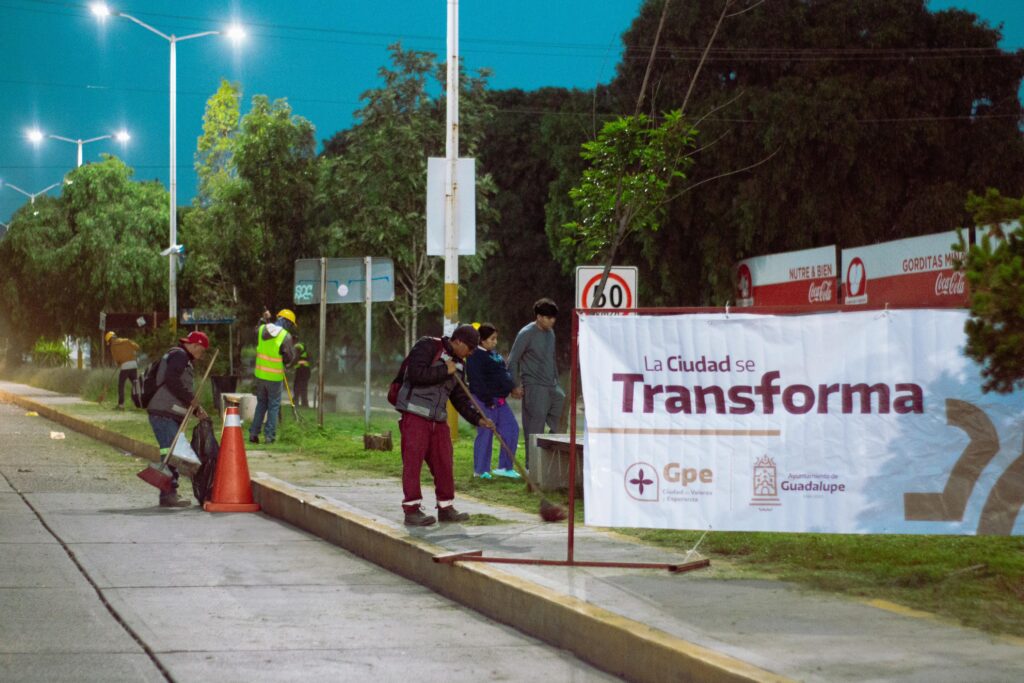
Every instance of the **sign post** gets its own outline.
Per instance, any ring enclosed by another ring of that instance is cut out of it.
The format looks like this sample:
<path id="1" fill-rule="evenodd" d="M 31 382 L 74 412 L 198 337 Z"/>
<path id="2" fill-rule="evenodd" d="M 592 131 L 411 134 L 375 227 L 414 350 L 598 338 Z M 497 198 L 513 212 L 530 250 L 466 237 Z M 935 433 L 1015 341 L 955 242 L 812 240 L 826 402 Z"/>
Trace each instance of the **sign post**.
<path id="1" fill-rule="evenodd" d="M 365 318 L 365 371 L 364 394 L 364 417 L 365 431 L 369 433 L 371 402 L 370 389 L 371 374 L 372 320 L 371 312 L 372 306 L 372 286 L 364 288 Z M 365 282 L 372 282 L 372 257 L 366 256 L 364 260 L 365 266 Z"/>
<path id="2" fill-rule="evenodd" d="M 345 303 L 367 303 L 367 350 L 370 343 L 370 302 L 388 302 L 394 300 L 394 264 L 390 258 L 364 258 L 334 258 L 296 259 L 295 267 L 293 300 L 296 305 L 320 304 L 320 371 L 318 375 L 318 425 L 323 427 L 324 357 L 326 350 L 326 304 Z M 369 417 L 369 356 L 368 352 L 365 389 L 367 424 Z"/>
<path id="3" fill-rule="evenodd" d="M 621 310 L 640 307 L 637 301 L 637 268 L 630 266 L 613 266 L 610 272 L 603 292 L 600 298 L 595 298 L 596 290 L 605 269 L 601 266 L 578 266 L 576 270 L 576 287 L 575 308 Z"/>
<path id="4" fill-rule="evenodd" d="M 320 258 L 320 277 L 319 281 L 320 301 L 319 330 L 319 341 L 318 356 L 319 360 L 318 375 L 317 406 L 318 426 L 323 427 L 323 409 L 325 366 L 326 340 L 326 308 L 327 296 L 326 289 L 327 267 L 327 258 Z"/>

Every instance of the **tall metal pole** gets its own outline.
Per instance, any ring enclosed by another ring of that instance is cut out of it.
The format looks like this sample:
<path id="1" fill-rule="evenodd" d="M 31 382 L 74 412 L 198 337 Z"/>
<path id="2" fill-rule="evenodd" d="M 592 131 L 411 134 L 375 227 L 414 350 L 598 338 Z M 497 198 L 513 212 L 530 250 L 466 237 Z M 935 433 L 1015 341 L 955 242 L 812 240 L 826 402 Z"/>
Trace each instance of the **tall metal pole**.
<path id="1" fill-rule="evenodd" d="M 446 105 L 445 242 L 444 303 L 444 334 L 451 334 L 459 318 L 458 293 L 459 272 L 458 265 L 459 244 L 457 162 L 459 153 L 458 142 L 459 45 L 458 34 L 458 0 L 447 0 L 447 92 Z M 456 439 L 458 434 L 458 413 L 450 409 L 448 423 L 452 439 Z"/>
<path id="2" fill-rule="evenodd" d="M 318 426 L 322 429 L 324 424 L 323 411 L 325 372 L 326 334 L 327 278 L 327 259 L 321 256 L 320 263 L 320 280 L 319 285 L 320 297 L 319 338 L 318 359 L 317 412 Z"/>
<path id="3" fill-rule="evenodd" d="M 366 310 L 365 329 L 366 345 L 365 368 L 364 405 L 365 432 L 369 434 L 371 407 L 371 394 L 370 390 L 371 374 L 372 323 L 372 256 L 364 257 L 365 272 L 364 301 Z"/>
<path id="4" fill-rule="evenodd" d="M 168 313 L 172 329 L 176 331 L 177 323 L 176 266 L 177 255 L 174 249 L 177 242 L 176 237 L 176 108 L 176 38 L 173 34 L 169 37 L 170 47 L 170 131 L 169 138 L 170 154 L 169 177 L 169 247 L 171 251 L 169 255 L 169 298 Z"/>
<path id="5" fill-rule="evenodd" d="M 76 141 L 77 143 L 77 167 L 81 167 L 83 163 L 83 141 L 80 139 Z"/>

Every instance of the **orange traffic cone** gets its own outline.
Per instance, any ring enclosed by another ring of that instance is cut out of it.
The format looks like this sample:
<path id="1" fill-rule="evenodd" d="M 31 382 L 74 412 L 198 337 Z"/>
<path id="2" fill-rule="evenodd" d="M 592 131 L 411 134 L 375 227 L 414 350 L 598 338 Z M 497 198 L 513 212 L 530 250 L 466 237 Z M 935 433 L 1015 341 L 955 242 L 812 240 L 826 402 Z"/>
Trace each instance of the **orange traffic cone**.
<path id="1" fill-rule="evenodd" d="M 228 401 L 213 487 L 209 500 L 203 506 L 206 512 L 257 512 L 261 508 L 253 499 L 238 404 Z"/>

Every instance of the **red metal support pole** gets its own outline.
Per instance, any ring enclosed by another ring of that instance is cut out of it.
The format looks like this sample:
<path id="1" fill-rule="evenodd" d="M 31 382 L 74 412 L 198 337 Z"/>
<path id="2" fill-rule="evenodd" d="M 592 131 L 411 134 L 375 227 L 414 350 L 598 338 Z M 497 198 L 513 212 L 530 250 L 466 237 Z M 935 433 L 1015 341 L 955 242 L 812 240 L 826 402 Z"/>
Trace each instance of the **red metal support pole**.
<path id="1" fill-rule="evenodd" d="M 577 401 L 578 353 L 578 327 L 579 314 L 578 310 L 574 308 L 572 319 L 572 335 L 571 339 L 572 353 L 570 379 L 570 434 L 569 457 L 568 528 L 567 561 L 571 566 L 574 560 L 574 528 L 576 471 Z"/>

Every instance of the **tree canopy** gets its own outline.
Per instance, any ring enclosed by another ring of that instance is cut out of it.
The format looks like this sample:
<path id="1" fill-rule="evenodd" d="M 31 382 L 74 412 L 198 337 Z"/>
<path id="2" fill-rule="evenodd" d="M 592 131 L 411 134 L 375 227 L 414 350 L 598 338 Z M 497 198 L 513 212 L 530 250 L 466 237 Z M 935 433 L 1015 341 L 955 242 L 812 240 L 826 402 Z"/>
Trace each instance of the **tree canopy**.
<path id="1" fill-rule="evenodd" d="M 771 161 L 747 173 L 708 183 L 672 202 L 660 231 L 641 234 L 619 261 L 639 264 L 645 304 L 656 305 L 724 303 L 732 292 L 730 264 L 746 256 L 833 244 L 851 246 L 951 229 L 967 223 L 963 203 L 967 193 L 990 186 L 1006 190 L 1019 187 L 1024 177 L 1018 89 L 1024 68 L 1024 55 L 998 49 L 999 32 L 965 11 L 930 12 L 923 0 L 864 0 L 855 4 L 817 0 L 781 0 L 770 4 L 742 3 L 724 23 L 692 92 L 685 115 L 695 118 L 710 114 L 701 124 L 702 150 L 695 158 L 691 179 L 696 182 L 746 167 L 773 154 Z M 652 114 L 679 106 L 689 87 L 690 77 L 721 10 L 721 3 L 671 3 L 651 73 L 647 106 Z M 618 111 L 630 111 L 639 91 L 663 2 L 649 0 L 624 36 L 625 52 L 611 89 Z M 567 212 L 570 197 L 551 198 L 563 207 L 548 213 Z"/>
<path id="2" fill-rule="evenodd" d="M 100 311 L 155 310 L 166 302 L 167 274 L 159 253 L 167 233 L 167 194 L 157 182 L 132 182 L 133 171 L 117 158 L 105 154 L 102 162 L 85 165 L 67 174 L 60 198 L 41 197 L 19 209 L 12 219 L 9 233 L 0 244 L 0 269 L 4 274 L 0 295 L 0 305 L 17 347 L 24 349 L 39 336 L 69 335 L 87 337 L 97 333 Z"/>

